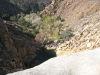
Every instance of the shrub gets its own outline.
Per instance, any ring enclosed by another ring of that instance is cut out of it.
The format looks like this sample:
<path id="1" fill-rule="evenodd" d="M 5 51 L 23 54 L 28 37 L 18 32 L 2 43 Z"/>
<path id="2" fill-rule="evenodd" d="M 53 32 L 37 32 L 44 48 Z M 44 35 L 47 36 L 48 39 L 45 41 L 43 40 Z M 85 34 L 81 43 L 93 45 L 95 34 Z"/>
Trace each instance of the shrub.
<path id="1" fill-rule="evenodd" d="M 37 11 L 33 9 L 30 11 L 30 15 L 32 13 L 37 13 Z"/>
<path id="2" fill-rule="evenodd" d="M 62 39 L 70 40 L 72 36 L 73 38 L 74 34 L 73 34 L 71 29 L 69 29 L 67 30 L 62 32 L 60 36 L 61 40 Z"/>
<path id="3" fill-rule="evenodd" d="M 46 16 L 42 18 L 43 22 L 40 26 L 40 27 L 44 32 L 48 34 L 48 31 L 50 33 L 52 27 L 54 22 L 52 18 L 50 17 L 52 16 Z"/>
<path id="4" fill-rule="evenodd" d="M 52 23 L 53 23 L 53 18 L 52 20 L 51 16 L 48 15 L 48 16 L 43 17 L 43 23 L 44 23 L 48 24 L 49 22 L 49 24 Z"/>
<path id="5" fill-rule="evenodd" d="M 22 30 L 26 31 L 27 29 L 27 27 L 25 26 L 21 26 Z"/>
<path id="6" fill-rule="evenodd" d="M 57 28 L 55 29 L 53 29 L 52 40 L 55 40 L 58 39 L 56 40 L 60 39 L 59 33 L 59 29 Z"/>
<path id="7" fill-rule="evenodd" d="M 23 19 L 22 17 L 18 19 L 18 24 L 22 25 L 26 23 L 25 22 L 24 17 Z"/>
<path id="8" fill-rule="evenodd" d="M 40 27 L 42 30 L 43 28 L 43 30 L 47 35 L 48 36 L 52 36 L 50 38 L 53 40 L 55 40 L 58 39 L 56 40 L 60 39 L 59 33 L 60 31 L 60 27 L 61 29 L 62 24 L 60 20 L 61 20 L 60 16 L 59 15 L 56 19 L 52 19 L 51 16 L 47 15 L 49 16 L 46 16 L 42 18 L 43 22 Z"/>
<path id="9" fill-rule="evenodd" d="M 10 20 L 10 15 L 8 14 L 3 14 L 2 17 L 2 19 L 6 20 Z"/>
<path id="10" fill-rule="evenodd" d="M 61 20 L 61 17 L 60 16 L 56 16 L 58 17 L 54 20 Z"/>
<path id="11" fill-rule="evenodd" d="M 34 36 L 39 33 L 39 30 L 35 29 L 34 28 L 31 32 Z"/>
<path id="12" fill-rule="evenodd" d="M 21 16 L 18 20 L 18 24 L 23 25 L 27 27 L 31 26 L 33 25 L 29 22 L 25 21 L 26 20 L 22 17 Z"/>
<path id="13" fill-rule="evenodd" d="M 10 19 L 12 22 L 17 22 L 17 20 L 16 16 L 11 16 Z"/>
<path id="14" fill-rule="evenodd" d="M 54 27 L 60 27 L 64 24 L 62 24 L 61 21 L 55 21 L 54 23 Z"/>

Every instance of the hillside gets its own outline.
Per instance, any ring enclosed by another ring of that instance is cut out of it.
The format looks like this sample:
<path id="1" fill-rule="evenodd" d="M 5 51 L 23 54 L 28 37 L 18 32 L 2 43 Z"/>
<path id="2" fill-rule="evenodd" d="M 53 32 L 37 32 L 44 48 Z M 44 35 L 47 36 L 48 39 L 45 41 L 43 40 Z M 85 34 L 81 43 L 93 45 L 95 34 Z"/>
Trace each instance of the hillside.
<path id="1" fill-rule="evenodd" d="M 10 1 L 4 0 L 0 0 L 0 17 L 4 15 L 2 14 L 8 14 L 12 15 L 13 14 L 17 14 L 21 12 L 22 10 L 18 7 L 9 2 Z"/>
<path id="2" fill-rule="evenodd" d="M 10 75 L 61 75 L 88 75 L 89 71 L 90 75 L 94 75 L 94 73 L 97 75 L 100 64 L 99 58 L 100 52 L 99 54 L 100 46 L 100 0 L 48 0 L 4 0 L 6 1 L 1 0 L 1 2 L 2 2 L 0 6 L 3 7 L 0 12 L 2 17 L 2 14 L 9 14 L 13 13 L 14 14 L 18 14 L 20 15 L 17 15 L 11 16 L 11 20 L 7 21 L 0 19 L 0 70 L 0 74 L 2 73 L 3 75 L 9 73 L 14 72 L 19 70 L 23 70 L 25 71 L 18 72 L 11 74 L 7 74 Z M 47 61 L 50 57 L 47 55 L 58 56 Z M 92 66 L 92 69 L 89 67 L 89 70 L 87 71 L 88 68 L 85 67 L 90 66 Z M 31 14 L 25 14 L 30 12 L 31 10 Z M 35 65 L 40 64 L 39 67 Z M 70 65 L 74 66 L 76 67 L 70 67 Z M 10 10 L 11 12 L 12 13 L 7 12 Z M 80 58 L 80 57 L 82 57 L 82 62 Z M 24 12 L 20 14 L 19 13 L 21 12 Z M 87 53 L 90 52 L 90 55 Z M 96 60 L 98 57 L 98 61 Z M 78 68 L 77 70 L 77 66 L 78 64 Z M 47 60 L 46 62 L 43 61 Z M 73 62 L 75 62 L 75 66 L 74 63 Z M 7 11 L 5 10 L 8 9 Z M 95 50 L 93 51 L 90 50 Z M 75 57 L 73 56 L 76 55 Z M 87 62 L 89 61 L 90 63 Z M 32 68 L 30 69 L 27 68 Z"/>
<path id="3" fill-rule="evenodd" d="M 95 0 L 52 0 L 52 3 L 44 9 L 41 13 L 42 16 L 49 15 L 53 16 L 51 17 L 53 18 L 57 18 L 55 17 L 59 16 L 66 21 L 63 22 L 63 24 L 62 28 L 60 27 L 61 29 L 65 31 L 69 29 L 71 29 L 72 30 L 74 35 L 72 39 L 71 37 L 71 40 L 67 41 L 66 40 L 63 44 L 59 43 L 55 45 L 54 44 L 48 45 L 47 46 L 48 49 L 56 48 L 57 52 L 56 52 L 58 56 L 61 55 L 65 55 L 67 54 L 85 50 L 92 49 L 99 47 L 99 27 L 100 23 L 99 25 L 100 20 L 99 22 L 100 10 L 100 1 L 98 0 L 93 1 Z"/>
<path id="4" fill-rule="evenodd" d="M 73 23 L 78 20 L 84 17 L 92 14 L 96 12 L 100 11 L 100 1 L 98 0 L 52 0 L 52 3 L 48 6 L 45 8 L 45 11 L 44 9 L 42 13 L 41 11 L 41 15 L 51 15 L 51 16 L 56 18 L 56 17 L 60 15 L 62 19 L 66 20 L 66 23 L 69 24 Z"/>
<path id="5" fill-rule="evenodd" d="M 30 11 L 36 12 L 39 11 L 43 10 L 45 7 L 46 6 L 49 4 L 50 4 L 51 0 L 40 0 L 42 1 L 38 0 L 0 0 L 0 17 L 1 17 L 5 14 L 9 14 L 11 16 L 12 15 L 16 15 L 20 13 L 20 12 L 29 13 L 30 13 Z"/>
<path id="6" fill-rule="evenodd" d="M 28 13 L 32 10 L 37 11 L 43 10 L 45 7 L 46 6 L 51 3 L 51 0 L 9 0 L 9 2 L 10 2 L 15 5 L 16 5 L 26 13 Z"/>
<path id="7" fill-rule="evenodd" d="M 100 47 L 100 34 L 99 36 L 100 30 L 100 12 L 98 12 L 96 13 L 86 17 L 79 20 L 73 24 L 71 25 L 75 26 L 73 29 L 75 35 L 70 41 L 66 41 L 62 44 L 57 47 L 57 55 L 59 56 L 60 55 L 64 55 L 77 52 L 87 50 L 89 50 Z"/>
<path id="8" fill-rule="evenodd" d="M 1 19 L 0 20 L 0 75 L 4 75 L 10 72 L 10 73 L 13 72 L 20 70 L 21 70 L 35 66 L 40 63 L 41 63 L 41 61 L 40 61 L 37 59 L 36 58 L 38 55 L 38 54 L 35 53 L 40 50 L 40 51 L 44 51 L 41 49 L 41 45 L 38 41 L 38 44 L 35 40 L 34 36 L 31 34 L 27 33 L 22 30 L 22 28 L 17 25 L 10 22 L 4 21 Z M 41 57 L 42 55 L 43 61 L 42 59 L 42 63 L 44 61 L 48 59 L 48 57 L 46 54 L 43 54 L 43 57 L 42 54 L 40 53 L 41 55 L 39 55 Z M 44 59 L 45 55 L 47 56 L 46 59 L 45 57 Z"/>

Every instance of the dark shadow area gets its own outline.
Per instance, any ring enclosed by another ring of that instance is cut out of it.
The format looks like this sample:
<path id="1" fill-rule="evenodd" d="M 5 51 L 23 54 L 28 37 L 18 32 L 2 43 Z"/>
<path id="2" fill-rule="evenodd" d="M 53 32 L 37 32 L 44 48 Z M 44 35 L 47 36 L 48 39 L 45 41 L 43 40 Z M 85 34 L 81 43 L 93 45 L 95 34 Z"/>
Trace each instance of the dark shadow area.
<path id="1" fill-rule="evenodd" d="M 44 47 L 39 42 L 37 43 L 34 38 L 34 36 L 28 33 L 22 31 L 20 27 L 15 25 L 15 24 L 10 23 L 8 24 L 4 22 L 4 21 L 0 19 L 0 75 L 6 75 L 4 74 L 10 73 L 21 70 L 27 69 L 35 66 L 40 64 L 49 59 L 55 56 L 56 55 L 53 55 L 49 52 L 50 53 L 46 52 L 46 51 Z"/>
<path id="2" fill-rule="evenodd" d="M 16 15 L 21 12 L 23 11 L 18 7 L 18 6 L 11 3 L 7 0 L 0 0 L 0 17 L 1 17 L 5 14 L 9 14 L 11 16 L 12 15 Z"/>
<path id="3" fill-rule="evenodd" d="M 39 60 L 40 63 L 42 63 L 47 60 L 51 58 L 56 56 L 57 55 L 53 53 L 52 50 L 47 50 L 43 47 L 42 46 L 41 50 L 36 52 L 37 56 L 36 55 L 36 60 Z"/>

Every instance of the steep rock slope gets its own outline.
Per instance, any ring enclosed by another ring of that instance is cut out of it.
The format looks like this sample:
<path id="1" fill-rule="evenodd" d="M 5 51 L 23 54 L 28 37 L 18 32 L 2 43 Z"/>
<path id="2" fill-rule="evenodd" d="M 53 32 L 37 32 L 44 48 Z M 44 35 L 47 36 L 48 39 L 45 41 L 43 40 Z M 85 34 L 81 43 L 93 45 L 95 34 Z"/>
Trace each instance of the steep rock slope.
<path id="1" fill-rule="evenodd" d="M 57 47 L 57 55 L 59 56 L 60 55 L 64 55 L 72 53 L 86 50 L 90 50 L 95 48 L 100 47 L 100 12 L 98 12 L 96 13 L 86 17 L 79 20 L 73 24 L 71 25 L 74 26 L 73 30 L 75 35 L 70 41 L 66 41 L 62 44 Z"/>
<path id="2" fill-rule="evenodd" d="M 35 41 L 33 36 L 23 32 L 20 27 L 16 26 L 13 24 L 8 24 L 5 20 L 5 24 L 3 21 L 3 20 L 0 19 L 0 75 L 5 75 L 5 73 L 13 72 L 18 70 L 25 69 L 27 65 L 29 65 L 30 61 L 31 62 L 34 64 L 30 64 L 31 66 L 35 66 L 34 65 L 35 60 L 34 60 L 36 56 L 36 51 L 39 50 L 40 46 L 40 45 L 35 42 L 37 41 Z"/>
<path id="3" fill-rule="evenodd" d="M 100 11 L 100 1 L 98 0 L 52 0 L 52 3 L 48 6 L 45 8 L 46 9 L 42 11 L 41 14 L 42 15 L 53 15 L 51 16 L 56 17 L 60 15 L 62 19 L 66 20 L 66 23 L 69 24 L 70 24 L 86 16 L 94 13 Z"/>
<path id="4" fill-rule="evenodd" d="M 69 29 L 73 30 L 75 36 L 69 41 L 67 41 L 64 43 L 60 45 L 57 45 L 57 55 L 60 56 L 58 55 L 63 55 L 75 52 L 82 51 L 89 49 L 93 49 L 98 47 L 100 46 L 99 41 L 99 29 L 100 23 L 99 25 L 100 19 L 99 21 L 100 11 L 100 7 L 99 9 L 100 4 L 100 0 L 52 0 L 52 3 L 48 6 L 46 7 L 44 11 L 41 12 L 41 15 L 51 15 L 52 17 L 56 17 L 60 15 L 62 19 L 65 19 L 65 23 L 63 25 L 63 30 Z"/>

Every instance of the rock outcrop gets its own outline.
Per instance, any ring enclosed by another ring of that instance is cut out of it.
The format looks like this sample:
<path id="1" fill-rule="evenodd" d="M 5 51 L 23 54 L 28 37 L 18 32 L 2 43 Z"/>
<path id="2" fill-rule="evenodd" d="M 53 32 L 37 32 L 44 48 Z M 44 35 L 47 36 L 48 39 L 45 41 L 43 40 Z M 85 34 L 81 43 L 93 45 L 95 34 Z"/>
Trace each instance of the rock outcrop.
<path id="1" fill-rule="evenodd" d="M 40 65 L 33 68 L 22 71 L 17 72 L 10 74 L 6 74 L 9 75 L 99 75 L 100 73 L 99 69 L 100 71 L 100 48 L 96 48 L 98 49 L 85 51 L 83 52 L 75 53 L 64 56 L 56 57 L 48 60 Z"/>
<path id="2" fill-rule="evenodd" d="M 86 50 L 90 50 L 95 48 L 100 47 L 100 12 L 98 12 L 96 13 L 81 19 L 70 26 L 74 26 L 73 29 L 75 35 L 70 41 L 66 41 L 66 42 L 62 44 L 57 47 L 57 55 L 60 56 L 58 55 L 63 55 L 72 53 Z M 71 28 L 73 27 L 68 27 Z"/>
<path id="3" fill-rule="evenodd" d="M 27 65 L 35 66 L 34 64 L 35 60 L 34 60 L 36 56 L 36 51 L 39 50 L 40 46 L 40 45 L 37 44 L 33 36 L 29 34 L 22 31 L 20 27 L 13 24 L 9 24 L 0 19 L 0 75 L 5 75 L 7 73 L 13 72 L 19 70 L 26 69 L 24 68 L 30 67 Z M 32 64 L 29 63 L 32 62 Z"/>
<path id="4" fill-rule="evenodd" d="M 66 21 L 67 24 L 69 24 L 73 23 L 78 20 L 84 17 L 92 14 L 96 12 L 100 11 L 100 1 L 98 0 L 52 0 L 52 3 L 48 6 L 45 8 L 46 9 L 42 11 L 41 14 L 42 15 L 53 15 L 51 16 L 57 18 L 55 17 L 59 16 Z"/>

